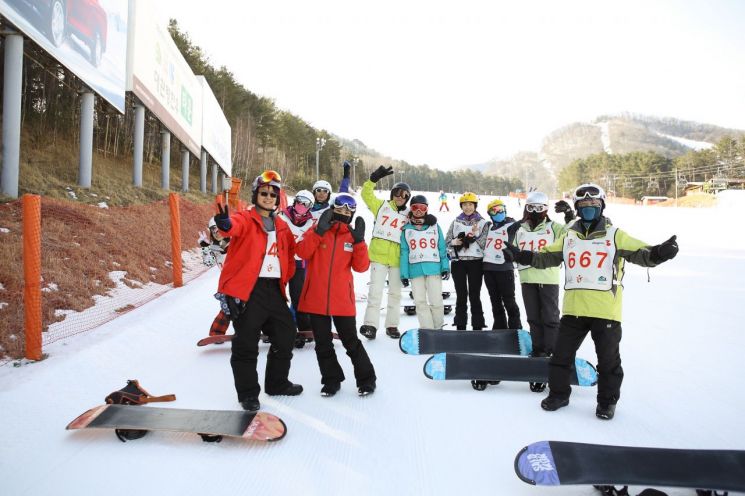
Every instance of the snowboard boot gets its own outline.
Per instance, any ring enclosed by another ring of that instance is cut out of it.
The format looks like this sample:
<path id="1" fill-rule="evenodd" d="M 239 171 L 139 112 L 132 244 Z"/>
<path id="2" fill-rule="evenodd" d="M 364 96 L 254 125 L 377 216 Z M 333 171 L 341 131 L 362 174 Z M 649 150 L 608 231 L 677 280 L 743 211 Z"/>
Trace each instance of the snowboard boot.
<path id="1" fill-rule="evenodd" d="M 549 411 L 554 411 L 566 406 L 570 403 L 568 398 L 562 398 L 555 396 L 550 395 L 542 400 L 541 405 L 542 409 Z"/>
<path id="2" fill-rule="evenodd" d="M 302 385 L 297 384 L 289 383 L 289 385 L 282 390 L 278 392 L 274 393 L 266 393 L 272 396 L 295 396 L 300 395 L 303 391 Z"/>
<path id="3" fill-rule="evenodd" d="M 386 329 L 386 335 L 393 339 L 399 339 L 401 335 L 397 327 L 389 327 L 387 328 Z"/>
<path id="4" fill-rule="evenodd" d="M 368 396 L 374 393 L 376 386 L 374 385 L 363 385 L 358 388 L 358 396 L 363 397 Z"/>
<path id="5" fill-rule="evenodd" d="M 471 383 L 473 389 L 479 391 L 483 391 L 486 389 L 487 385 L 487 381 L 477 380 L 472 380 Z"/>
<path id="6" fill-rule="evenodd" d="M 270 342 L 270 338 L 266 335 L 262 333 L 261 336 L 261 341 L 264 343 L 268 343 Z"/>
<path id="7" fill-rule="evenodd" d="M 598 403 L 596 410 L 596 416 L 601 419 L 608 420 L 613 419 L 615 411 L 616 405 L 614 404 L 608 404 L 606 405 Z"/>
<path id="8" fill-rule="evenodd" d="M 374 340 L 376 337 L 377 330 L 374 326 L 366 325 L 362 325 L 360 328 L 360 334 L 361 334 L 369 340 Z"/>
<path id="9" fill-rule="evenodd" d="M 298 334 L 295 339 L 294 346 L 297 349 L 301 349 L 305 346 L 306 342 L 306 338 L 302 335 Z"/>
<path id="10" fill-rule="evenodd" d="M 244 410 L 254 412 L 260 410 L 260 403 L 258 397 L 249 397 L 240 402 L 241 405 Z"/>
<path id="11" fill-rule="evenodd" d="M 529 385 L 531 391 L 533 392 L 540 393 L 545 391 L 547 383 L 539 382 L 530 382 Z"/>
<path id="12" fill-rule="evenodd" d="M 322 386 L 321 392 L 321 396 L 326 397 L 330 397 L 335 395 L 340 389 L 340 383 L 330 383 Z"/>

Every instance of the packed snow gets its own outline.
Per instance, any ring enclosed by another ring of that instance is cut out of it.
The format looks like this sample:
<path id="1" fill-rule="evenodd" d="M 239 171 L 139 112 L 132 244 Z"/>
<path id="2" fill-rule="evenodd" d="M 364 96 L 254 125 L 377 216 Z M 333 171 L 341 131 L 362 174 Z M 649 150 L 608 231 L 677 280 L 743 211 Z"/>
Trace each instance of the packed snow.
<path id="1" fill-rule="evenodd" d="M 361 495 L 394 494 L 597 495 L 591 486 L 539 488 L 520 482 L 513 470 L 513 458 L 524 445 L 544 439 L 620 445 L 702 449 L 745 449 L 742 421 L 745 398 L 738 386 L 745 375 L 745 338 L 739 306 L 745 299 L 745 234 L 731 224 L 745 205 L 745 197 L 739 192 L 728 195 L 725 207 L 697 209 L 609 205 L 606 212 L 619 228 L 653 245 L 677 233 L 681 251 L 675 260 L 649 270 L 629 264 L 626 276 L 622 352 L 625 377 L 615 419 L 603 422 L 595 417 L 595 388 L 574 388 L 569 407 L 545 413 L 538 405 L 545 394 L 535 394 L 523 383 L 503 383 L 478 393 L 467 382 L 431 381 L 421 371 L 427 356 L 402 355 L 397 342 L 380 333 L 375 341 L 363 340 L 377 371 L 378 389 L 370 398 L 357 397 L 351 365 L 338 341 L 335 348 L 348 379 L 333 398 L 320 397 L 320 377 L 312 343 L 294 353 L 290 378 L 306 388 L 299 397 L 260 397 L 263 409 L 281 417 L 288 426 L 287 436 L 275 444 L 226 439 L 219 443 L 204 443 L 195 435 L 157 432 L 123 445 L 110 430 L 65 431 L 66 424 L 135 377 L 153 395 L 176 393 L 177 400 L 162 407 L 239 410 L 232 381 L 229 345 L 198 348 L 195 342 L 206 335 L 218 308 L 213 296 L 219 275 L 217 268 L 94 330 L 45 346 L 46 359 L 37 363 L 22 361 L 0 367 L 0 416 L 3 433 L 0 448 L 0 493 L 11 495 L 108 494 L 250 494 Z M 437 193 L 427 194 L 444 231 L 458 212 L 457 202 L 450 200 L 450 212 L 438 213 Z M 577 355 L 596 362 L 592 341 L 588 337 Z M 366 294 L 367 273 L 356 275 L 356 293 Z M 418 327 L 416 317 L 401 315 L 401 330 Z M 488 324 L 492 321 L 486 287 L 481 290 Z M 520 216 L 516 199 L 507 199 L 509 216 Z M 259 373 L 263 377 L 267 344 L 261 344 Z M 372 217 L 363 205 L 359 211 L 368 223 L 368 241 Z M 670 494 L 693 494 L 693 490 L 665 489 Z M 479 206 L 482 213 L 489 198 L 483 197 Z M 358 302 L 360 319 L 366 303 Z"/>

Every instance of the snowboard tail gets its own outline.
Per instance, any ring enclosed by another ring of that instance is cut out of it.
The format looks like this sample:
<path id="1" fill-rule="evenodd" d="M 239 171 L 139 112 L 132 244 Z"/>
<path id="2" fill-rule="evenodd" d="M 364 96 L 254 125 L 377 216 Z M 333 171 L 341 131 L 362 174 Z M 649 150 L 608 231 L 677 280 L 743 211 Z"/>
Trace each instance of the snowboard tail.
<path id="1" fill-rule="evenodd" d="M 67 430 L 94 428 L 111 429 L 127 429 L 157 431 L 188 432 L 206 435 L 238 437 L 258 441 L 275 441 L 283 438 L 286 433 L 286 426 L 280 418 L 264 412 L 230 411 L 212 410 L 198 410 L 146 407 L 134 405 L 110 405 L 106 404 L 90 409 L 68 424 Z"/>
<path id="2" fill-rule="evenodd" d="M 541 357 L 495 356 L 440 353 L 433 356 L 424 363 L 424 375 L 433 380 L 469 380 L 535 382 L 548 382 L 549 358 Z M 593 365 L 581 358 L 576 358 L 575 363 L 576 373 L 571 376 L 571 384 L 582 386 L 594 386 L 597 382 L 597 371 Z"/>
<path id="3" fill-rule="evenodd" d="M 517 454 L 514 464 L 515 471 L 519 478 L 528 484 L 548 486 L 580 484 L 595 485 L 640 485 L 733 491 L 745 491 L 745 451 L 725 450 L 696 450 L 614 446 L 552 441 L 541 441 L 526 446 Z"/>
<path id="4" fill-rule="evenodd" d="M 529 331 L 521 330 L 461 331 L 430 329 L 412 329 L 404 332 L 399 341 L 399 346 L 403 353 L 414 355 L 440 353 L 484 353 L 522 355 L 527 356 L 532 350 L 532 343 Z"/>

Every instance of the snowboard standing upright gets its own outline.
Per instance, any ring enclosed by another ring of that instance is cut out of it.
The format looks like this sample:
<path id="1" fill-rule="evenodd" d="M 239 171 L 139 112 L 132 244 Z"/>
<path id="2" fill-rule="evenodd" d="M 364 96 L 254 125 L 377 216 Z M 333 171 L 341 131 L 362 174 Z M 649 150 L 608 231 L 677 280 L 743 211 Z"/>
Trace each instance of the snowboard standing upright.
<path id="1" fill-rule="evenodd" d="M 745 451 L 725 450 L 696 450 L 614 446 L 554 441 L 540 441 L 523 448 L 515 457 L 514 468 L 519 478 L 529 484 L 549 486 L 578 484 L 597 485 L 640 485 L 733 491 L 745 491 Z"/>

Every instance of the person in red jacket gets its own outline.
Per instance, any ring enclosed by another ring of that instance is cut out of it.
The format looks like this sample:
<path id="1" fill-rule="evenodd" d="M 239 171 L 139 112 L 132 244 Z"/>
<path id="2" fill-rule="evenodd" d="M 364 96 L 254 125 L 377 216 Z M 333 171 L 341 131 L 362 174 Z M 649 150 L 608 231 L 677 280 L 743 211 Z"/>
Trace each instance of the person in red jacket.
<path id="1" fill-rule="evenodd" d="M 238 400 L 245 410 L 256 411 L 260 408 L 259 396 L 260 390 L 257 371 L 258 347 L 260 331 L 270 338 L 271 345 L 267 359 L 264 386 L 268 395 L 299 395 L 303 387 L 288 380 L 293 348 L 297 330 L 287 303 L 285 288 L 295 271 L 295 244 L 293 235 L 286 223 L 274 215 L 279 203 L 281 179 L 277 172 L 268 170 L 256 178 L 252 185 L 253 208 L 229 215 L 227 204 L 214 219 L 223 236 L 231 236 L 231 247 L 220 276 L 217 296 L 223 309 L 233 322 L 235 336 L 232 342 L 231 364 Z"/>
<path id="2" fill-rule="evenodd" d="M 309 314 L 314 337 L 316 354 L 322 378 L 321 396 L 333 396 L 338 392 L 345 377 L 334 350 L 331 328 L 332 320 L 343 345 L 352 362 L 359 396 L 366 396 L 373 393 L 376 387 L 376 377 L 374 368 L 362 343 L 357 335 L 355 318 L 356 312 L 354 284 L 352 271 L 365 272 L 370 264 L 367 247 L 364 241 L 365 228 L 364 219 L 357 217 L 354 228 L 349 227 L 356 208 L 356 202 L 352 196 L 345 194 L 335 196 L 332 206 L 322 214 L 315 228 L 308 231 L 296 247 L 296 254 L 307 261 L 306 278 L 299 304 L 299 311 Z"/>

